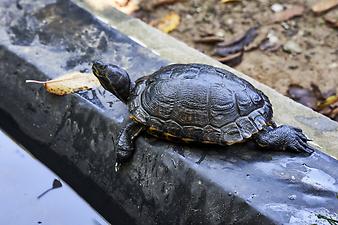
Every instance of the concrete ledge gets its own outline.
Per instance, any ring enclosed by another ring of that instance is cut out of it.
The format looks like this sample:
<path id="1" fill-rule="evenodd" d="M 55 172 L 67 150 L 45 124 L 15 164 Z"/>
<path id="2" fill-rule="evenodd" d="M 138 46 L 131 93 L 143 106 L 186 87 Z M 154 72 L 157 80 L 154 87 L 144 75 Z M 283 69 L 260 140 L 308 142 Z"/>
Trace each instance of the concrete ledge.
<path id="1" fill-rule="evenodd" d="M 48 94 L 41 86 L 24 84 L 26 79 L 44 80 L 74 70 L 90 70 L 91 61 L 99 58 L 121 65 L 131 73 L 133 79 L 152 72 L 168 62 L 114 29 L 100 22 L 92 15 L 69 1 L 61 0 L 56 2 L 47 0 L 36 3 L 22 2 L 19 8 L 14 1 L 8 0 L 0 3 L 0 12 L 3 17 L 0 21 L 1 44 L 0 53 L 0 110 L 10 116 L 20 131 L 32 141 L 45 147 L 31 152 L 51 152 L 70 165 L 68 173 L 78 171 L 94 182 L 111 197 L 116 204 L 120 205 L 136 224 L 311 224 L 325 224 L 326 222 L 317 218 L 316 214 L 337 217 L 338 203 L 336 197 L 338 176 L 336 172 L 338 161 L 321 152 L 316 152 L 310 157 L 288 153 L 261 151 L 251 142 L 226 148 L 214 146 L 183 146 L 163 141 L 144 135 L 138 138 L 136 143 L 137 149 L 133 159 L 118 172 L 114 171 L 115 154 L 111 135 L 114 141 L 121 126 L 127 116 L 127 108 L 113 96 L 105 92 L 102 88 L 65 97 L 59 97 Z M 42 156 L 42 162 L 49 163 Z M 116 14 L 119 19 L 122 15 Z M 174 43 L 168 42 L 168 46 Z"/>
<path id="2" fill-rule="evenodd" d="M 302 128 L 307 135 L 313 139 L 316 144 L 320 146 L 322 151 L 338 159 L 338 123 L 280 94 L 266 85 L 260 83 L 246 75 L 227 66 L 211 58 L 192 48 L 170 36 L 163 33 L 137 19 L 127 16 L 116 10 L 112 9 L 108 9 L 101 11 L 92 8 L 82 0 L 74 0 L 77 4 L 96 15 L 102 21 L 108 24 L 134 39 L 163 58 L 171 62 L 188 63 L 198 62 L 199 63 L 204 63 L 224 68 L 239 76 L 244 78 L 268 95 L 273 105 L 274 113 L 274 117 L 277 122 L 281 124 L 290 124 Z"/>

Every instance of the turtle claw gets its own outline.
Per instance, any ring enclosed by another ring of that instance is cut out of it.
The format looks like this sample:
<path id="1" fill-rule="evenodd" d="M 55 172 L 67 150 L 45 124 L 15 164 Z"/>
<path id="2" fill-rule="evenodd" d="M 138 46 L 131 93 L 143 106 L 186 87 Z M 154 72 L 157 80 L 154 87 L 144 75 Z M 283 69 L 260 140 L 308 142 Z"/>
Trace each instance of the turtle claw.
<path id="1" fill-rule="evenodd" d="M 268 129 L 257 135 L 255 139 L 258 144 L 262 146 L 268 147 L 276 150 L 283 151 L 291 151 L 300 153 L 302 152 L 309 153 L 309 154 L 313 153 L 316 149 L 308 144 L 309 139 L 305 136 L 301 129 L 285 125 L 283 125 L 272 129 Z"/>
<path id="2" fill-rule="evenodd" d="M 309 140 L 302 132 L 297 129 L 293 129 L 292 127 L 285 127 L 289 129 L 288 130 L 287 135 L 284 140 L 285 149 L 288 150 L 301 153 L 302 152 L 308 153 L 309 154 L 313 153 L 315 149 L 307 143 Z"/>
<path id="3" fill-rule="evenodd" d="M 116 162 L 114 168 L 115 172 L 118 172 L 120 170 L 121 164 L 121 163 Z"/>
<path id="4" fill-rule="evenodd" d="M 301 141 L 300 141 L 293 145 L 290 145 L 289 148 L 290 150 L 295 151 L 300 153 L 301 152 L 305 152 L 310 154 L 314 152 L 314 148 L 313 148 L 305 142 Z"/>
<path id="5" fill-rule="evenodd" d="M 310 154 L 314 152 L 316 150 L 306 142 L 310 141 L 302 132 L 299 128 L 289 127 L 291 129 L 288 134 L 289 135 L 286 140 L 287 140 L 285 144 L 287 144 L 286 150 L 287 149 L 289 149 L 293 151 L 300 152 L 305 152 Z"/>
<path id="6" fill-rule="evenodd" d="M 307 142 L 305 141 L 309 141 L 309 139 L 304 135 L 305 134 L 301 132 L 303 131 L 300 131 L 294 130 L 296 134 L 301 140 Z"/>
<path id="7" fill-rule="evenodd" d="M 301 145 L 301 149 L 303 149 L 303 151 L 304 151 L 311 154 L 312 153 L 316 150 L 314 147 L 310 146 L 307 142 L 301 141 L 300 144 Z"/>

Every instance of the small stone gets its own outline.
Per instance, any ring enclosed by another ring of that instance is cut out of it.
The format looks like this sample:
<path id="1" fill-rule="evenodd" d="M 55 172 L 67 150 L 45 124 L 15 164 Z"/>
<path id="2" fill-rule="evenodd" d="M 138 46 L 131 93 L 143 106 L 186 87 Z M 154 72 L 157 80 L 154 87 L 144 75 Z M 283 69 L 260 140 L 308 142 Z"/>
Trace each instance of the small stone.
<path id="1" fill-rule="evenodd" d="M 288 23 L 284 22 L 283 23 L 282 21 L 281 26 L 286 30 L 290 29 L 290 25 Z"/>
<path id="2" fill-rule="evenodd" d="M 230 18 L 226 20 L 226 24 L 229 25 L 233 25 L 234 21 L 232 18 Z"/>
<path id="3" fill-rule="evenodd" d="M 269 42 L 275 44 L 279 42 L 279 39 L 278 38 L 273 31 L 270 31 L 267 36 L 267 37 L 269 40 Z"/>
<path id="4" fill-rule="evenodd" d="M 283 45 L 283 49 L 285 52 L 292 53 L 300 53 L 302 52 L 302 48 L 295 42 L 291 40 L 287 42 Z"/>
<path id="5" fill-rule="evenodd" d="M 280 45 L 279 42 L 280 42 L 278 38 L 273 30 L 270 30 L 267 35 L 266 39 L 261 43 L 260 48 L 262 50 L 272 51 L 278 49 Z"/>
<path id="6" fill-rule="evenodd" d="M 276 3 L 271 6 L 271 10 L 276 13 L 279 12 L 283 11 L 284 10 L 284 6 L 282 4 Z"/>
<path id="7" fill-rule="evenodd" d="M 287 198 L 290 200 L 294 200 L 298 197 L 295 195 L 291 195 Z"/>
<path id="8" fill-rule="evenodd" d="M 220 37 L 224 37 L 225 35 L 223 31 L 221 30 L 220 30 L 216 32 L 216 36 Z"/>
<path id="9" fill-rule="evenodd" d="M 306 36 L 306 32 L 302 30 L 299 30 L 297 34 L 299 36 Z"/>
<path id="10" fill-rule="evenodd" d="M 331 63 L 328 67 L 331 69 L 337 68 L 338 66 L 338 64 L 336 63 Z"/>

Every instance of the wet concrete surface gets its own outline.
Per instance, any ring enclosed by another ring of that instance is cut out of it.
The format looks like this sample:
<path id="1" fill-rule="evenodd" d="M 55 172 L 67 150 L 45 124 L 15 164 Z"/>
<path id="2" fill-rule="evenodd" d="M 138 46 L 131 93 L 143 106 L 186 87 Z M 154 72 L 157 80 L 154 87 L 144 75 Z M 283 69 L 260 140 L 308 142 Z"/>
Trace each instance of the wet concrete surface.
<path id="1" fill-rule="evenodd" d="M 310 156 L 260 150 L 251 142 L 225 148 L 216 146 L 180 145 L 155 139 L 147 135 L 141 135 L 136 142 L 137 148 L 133 159 L 118 171 L 114 170 L 115 159 L 114 142 L 120 128 L 128 117 L 126 106 L 101 88 L 64 97 L 59 97 L 48 94 L 41 86 L 24 83 L 26 79 L 45 80 L 70 71 L 85 71 L 90 69 L 92 60 L 98 59 L 120 65 L 129 71 L 133 80 L 156 70 L 169 63 L 114 29 L 106 25 L 85 11 L 69 1 L 45 1 L 35 3 L 28 1 L 19 1 L 20 7 L 11 1 L 1 1 L 0 8 L 2 16 L 0 31 L 1 36 L 0 59 L 0 113 L 8 118 L 9 124 L 3 125 L 7 129 L 17 127 L 11 133 L 17 140 L 16 131 L 20 131 L 25 138 L 18 142 L 25 142 L 29 151 L 63 178 L 69 176 L 67 182 L 91 204 L 95 202 L 95 192 L 88 201 L 88 192 L 82 192 L 81 183 L 74 185 L 80 179 L 68 174 L 74 172 L 86 177 L 109 196 L 113 202 L 123 209 L 120 216 L 127 225 L 129 220 L 139 224 L 323 224 L 327 222 L 317 218 L 316 214 L 337 217 L 338 202 L 336 196 L 338 190 L 336 169 L 338 165 L 336 160 L 318 151 Z M 101 214 L 113 221 L 115 211 L 113 208 Z M 30 143 L 37 144 L 45 148 L 30 148 Z M 58 168 L 64 164 L 68 165 L 67 170 Z M 49 153 L 55 157 L 56 162 L 51 158 Z"/>
<path id="2" fill-rule="evenodd" d="M 72 225 L 76 224 L 101 225 L 107 225 L 108 223 L 93 209 L 82 199 L 61 179 L 33 157 L 0 130 L 0 197 L 1 201 L 0 208 L 0 224 L 48 224 L 50 225 L 55 224 Z"/>
<path id="3" fill-rule="evenodd" d="M 0 110 L 0 128 L 4 129 L 7 134 L 12 137 L 15 137 L 15 141 L 26 149 L 29 149 L 29 153 L 41 161 L 60 177 L 67 183 L 84 199 L 107 220 L 112 224 L 125 225 L 132 225 L 137 223 L 125 212 L 121 206 L 116 203 L 106 191 L 99 187 L 100 186 L 84 173 L 80 172 L 78 168 L 74 166 L 72 162 L 62 155 L 52 151 L 48 145 L 39 142 L 24 133 L 16 122 L 10 115 L 2 110 Z M 45 192 L 50 192 L 52 185 L 39 194 L 43 196 Z"/>

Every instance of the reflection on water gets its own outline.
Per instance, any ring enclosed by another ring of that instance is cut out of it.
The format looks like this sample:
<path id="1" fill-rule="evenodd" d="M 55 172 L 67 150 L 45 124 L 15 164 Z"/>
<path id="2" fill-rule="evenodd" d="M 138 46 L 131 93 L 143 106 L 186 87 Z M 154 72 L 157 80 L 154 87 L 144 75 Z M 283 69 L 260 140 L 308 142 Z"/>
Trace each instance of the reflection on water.
<path id="1" fill-rule="evenodd" d="M 103 218 L 82 199 L 66 184 L 52 172 L 38 161 L 31 156 L 20 146 L 15 143 L 0 130 L 0 198 L 1 202 L 0 207 L 0 224 L 26 224 L 71 225 L 83 224 L 90 225 L 103 225 L 108 224 Z"/>

